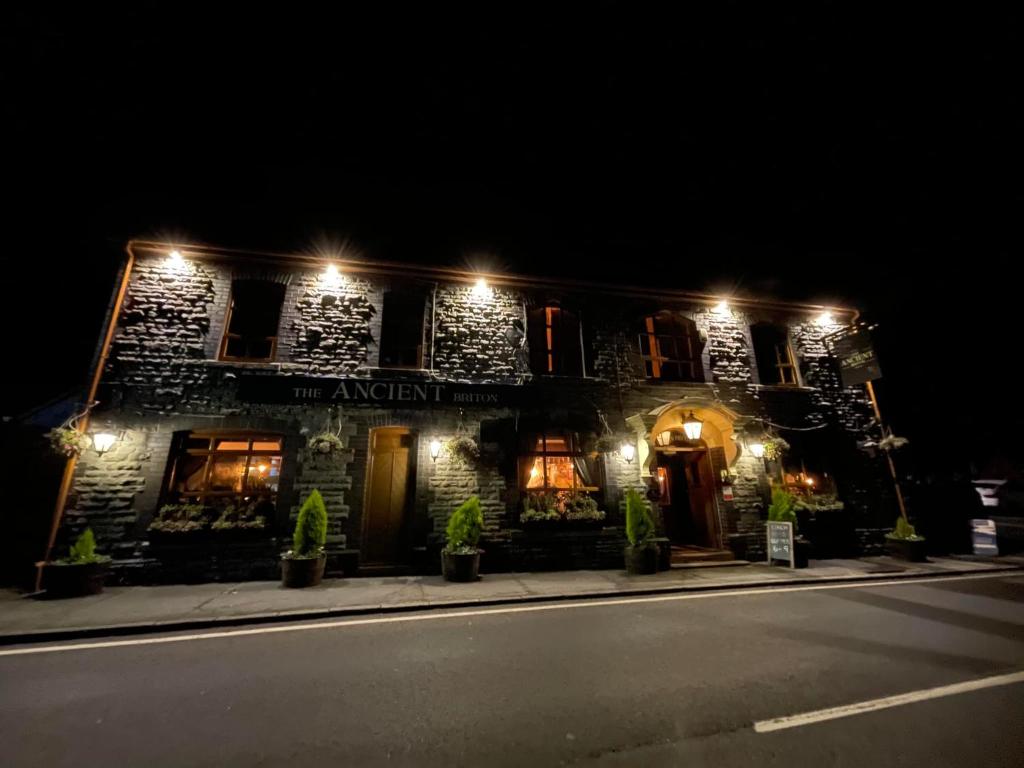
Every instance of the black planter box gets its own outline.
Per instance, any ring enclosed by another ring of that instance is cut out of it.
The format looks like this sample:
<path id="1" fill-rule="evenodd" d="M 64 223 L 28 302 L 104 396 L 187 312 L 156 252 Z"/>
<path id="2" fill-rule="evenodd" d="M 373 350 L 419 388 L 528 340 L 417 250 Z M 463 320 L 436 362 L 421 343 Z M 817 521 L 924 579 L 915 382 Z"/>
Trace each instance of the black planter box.
<path id="1" fill-rule="evenodd" d="M 442 572 L 445 579 L 454 582 L 472 582 L 479 579 L 479 571 L 480 553 L 468 554 L 454 554 L 442 551 Z"/>
<path id="2" fill-rule="evenodd" d="M 627 545 L 624 549 L 625 568 L 628 574 L 635 575 L 648 575 L 657 573 L 658 555 L 658 548 L 653 542 L 636 546 Z"/>
<path id="3" fill-rule="evenodd" d="M 926 539 L 911 540 L 909 539 L 899 539 L 886 536 L 886 550 L 892 556 L 910 562 L 926 562 L 927 558 Z"/>
<path id="4" fill-rule="evenodd" d="M 47 598 L 67 598 L 98 594 L 102 592 L 110 566 L 109 562 L 68 565 L 60 565 L 49 563 L 45 566 L 43 584 Z"/>

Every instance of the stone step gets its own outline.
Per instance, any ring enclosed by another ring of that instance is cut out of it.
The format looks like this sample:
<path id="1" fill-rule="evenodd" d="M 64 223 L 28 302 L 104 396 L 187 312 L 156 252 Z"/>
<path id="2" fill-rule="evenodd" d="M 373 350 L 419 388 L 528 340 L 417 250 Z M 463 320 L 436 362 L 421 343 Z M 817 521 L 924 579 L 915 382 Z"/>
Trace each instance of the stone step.
<path id="1" fill-rule="evenodd" d="M 672 547 L 671 561 L 672 565 L 714 562 L 725 562 L 734 560 L 734 554 L 729 550 L 694 547 Z"/>

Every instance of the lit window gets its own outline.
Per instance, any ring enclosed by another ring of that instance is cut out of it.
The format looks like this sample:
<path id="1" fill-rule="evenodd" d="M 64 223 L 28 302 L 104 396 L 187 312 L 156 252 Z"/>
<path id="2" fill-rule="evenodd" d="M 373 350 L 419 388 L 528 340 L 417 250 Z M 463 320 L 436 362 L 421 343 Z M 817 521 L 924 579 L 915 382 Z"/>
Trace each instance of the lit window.
<path id="1" fill-rule="evenodd" d="M 284 298 L 285 286 L 279 283 L 256 280 L 235 280 L 232 285 L 231 295 L 219 359 L 256 362 L 273 360 L 276 354 L 279 320 Z"/>
<path id="2" fill-rule="evenodd" d="M 205 506 L 225 506 L 232 504 L 260 502 L 274 504 L 278 493 L 282 461 L 282 438 L 278 436 L 238 433 L 229 435 L 197 432 L 179 434 L 176 452 L 172 457 L 168 494 L 174 502 L 201 504 Z"/>
<path id="3" fill-rule="evenodd" d="M 572 433 L 548 433 L 538 435 L 529 442 L 528 449 L 520 458 L 520 488 L 531 491 L 569 490 L 584 491 L 593 491 L 598 489 L 594 474 L 579 446 L 577 436 Z"/>

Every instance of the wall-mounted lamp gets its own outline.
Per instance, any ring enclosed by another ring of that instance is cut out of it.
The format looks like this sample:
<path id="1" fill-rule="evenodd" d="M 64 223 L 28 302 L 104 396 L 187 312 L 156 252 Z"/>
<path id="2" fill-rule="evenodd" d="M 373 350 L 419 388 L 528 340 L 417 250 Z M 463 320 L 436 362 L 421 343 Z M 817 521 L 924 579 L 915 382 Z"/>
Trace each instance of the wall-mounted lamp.
<path id="1" fill-rule="evenodd" d="M 436 462 L 439 455 L 442 447 L 442 443 L 439 439 L 435 438 L 430 441 L 429 446 L 429 451 L 432 461 Z"/>
<path id="2" fill-rule="evenodd" d="M 175 249 L 168 253 L 165 263 L 165 267 L 169 272 L 180 273 L 186 272 L 188 268 L 188 264 L 180 251 Z"/>
<path id="3" fill-rule="evenodd" d="M 109 432 L 99 432 L 92 435 L 92 444 L 98 455 L 103 455 L 112 448 L 118 438 L 116 434 Z"/>
<path id="4" fill-rule="evenodd" d="M 763 442 L 758 441 L 749 443 L 748 447 L 752 455 L 756 458 L 760 459 L 764 457 L 765 447 Z"/>
<path id="5" fill-rule="evenodd" d="M 634 460 L 636 447 L 633 443 L 625 442 L 620 446 L 620 452 L 624 460 L 629 464 Z"/>
<path id="6" fill-rule="evenodd" d="M 329 286 L 336 286 L 341 284 L 343 280 L 343 277 L 337 265 L 331 263 L 326 266 L 321 278 L 324 283 Z"/>
<path id="7" fill-rule="evenodd" d="M 725 316 L 730 314 L 730 308 L 727 301 L 721 300 L 712 308 L 712 312 L 717 315 Z"/>
<path id="8" fill-rule="evenodd" d="M 486 298 L 490 296 L 491 291 L 485 279 L 480 277 L 476 282 L 472 290 L 473 295 L 478 298 Z"/>
<path id="9" fill-rule="evenodd" d="M 696 417 L 691 409 L 690 415 L 683 421 L 683 428 L 688 440 L 693 441 L 699 440 L 701 436 L 703 421 Z"/>
<path id="10" fill-rule="evenodd" d="M 828 311 L 824 311 L 814 319 L 815 324 L 819 326 L 826 326 L 835 325 L 836 322 L 832 313 Z"/>

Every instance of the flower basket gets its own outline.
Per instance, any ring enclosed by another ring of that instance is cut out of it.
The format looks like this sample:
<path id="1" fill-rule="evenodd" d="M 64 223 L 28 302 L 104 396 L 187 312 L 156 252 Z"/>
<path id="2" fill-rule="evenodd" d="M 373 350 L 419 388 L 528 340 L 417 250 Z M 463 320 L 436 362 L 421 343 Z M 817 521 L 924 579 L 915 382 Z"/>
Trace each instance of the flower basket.
<path id="1" fill-rule="evenodd" d="M 345 448 L 339 436 L 331 432 L 322 432 L 310 437 L 307 444 L 308 449 L 315 455 L 332 455 L 340 452 Z"/>
<path id="2" fill-rule="evenodd" d="M 468 435 L 457 435 L 446 442 L 444 446 L 445 452 L 451 462 L 456 465 L 465 468 L 473 468 L 480 459 L 480 448 L 476 441 Z"/>

